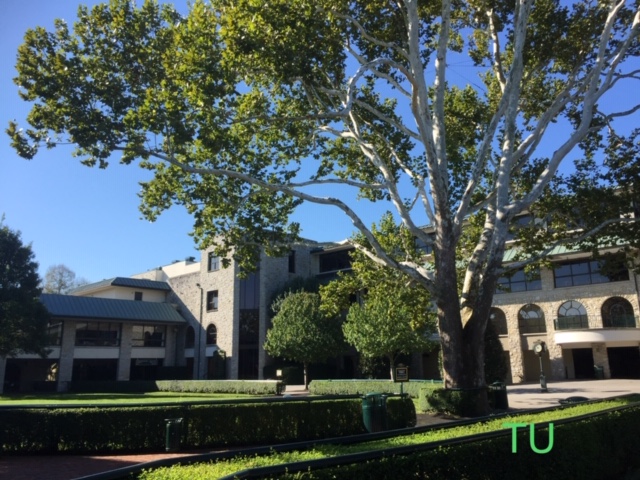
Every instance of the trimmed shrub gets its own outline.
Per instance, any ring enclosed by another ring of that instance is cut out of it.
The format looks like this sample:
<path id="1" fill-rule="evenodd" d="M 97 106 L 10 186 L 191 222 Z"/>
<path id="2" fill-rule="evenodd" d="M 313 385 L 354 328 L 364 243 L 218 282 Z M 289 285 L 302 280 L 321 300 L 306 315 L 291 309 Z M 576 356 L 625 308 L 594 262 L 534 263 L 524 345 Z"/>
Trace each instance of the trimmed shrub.
<path id="1" fill-rule="evenodd" d="M 310 383 L 309 390 L 311 394 L 318 395 L 352 395 L 356 394 L 360 395 L 368 393 L 399 393 L 401 389 L 400 383 L 395 383 L 388 380 L 315 380 Z M 442 382 L 438 380 L 412 380 L 403 384 L 402 388 L 404 392 L 413 398 L 418 398 L 420 393 L 421 388 L 432 390 L 441 387 Z"/>
<path id="2" fill-rule="evenodd" d="M 100 381 L 90 382 L 70 382 L 69 390 L 73 392 L 92 393 L 138 393 L 162 391 L 171 392 L 198 393 L 226 393 L 260 395 L 278 395 L 281 389 L 281 384 L 275 380 L 265 380 L 261 381 L 253 380 L 159 380 L 155 381 L 120 381 L 104 382 Z"/>
<path id="3" fill-rule="evenodd" d="M 49 453 L 64 452 L 80 454 L 144 451 L 158 451 L 165 447 L 166 419 L 182 418 L 182 448 L 196 448 L 262 445 L 365 433 L 362 417 L 362 402 L 361 398 L 335 399 L 308 399 L 266 400 L 250 402 L 123 407 L 10 408 L 0 409 L 0 446 L 4 453 Z M 413 402 L 407 398 L 390 398 L 387 402 L 390 428 L 401 428 L 415 425 L 416 420 Z"/>
<path id="4" fill-rule="evenodd" d="M 424 388 L 420 390 L 419 403 L 419 409 L 424 412 L 429 411 L 434 411 L 462 416 L 473 416 L 477 414 L 478 395 L 486 395 L 486 389 L 445 389 L 443 388 L 429 389 Z"/>

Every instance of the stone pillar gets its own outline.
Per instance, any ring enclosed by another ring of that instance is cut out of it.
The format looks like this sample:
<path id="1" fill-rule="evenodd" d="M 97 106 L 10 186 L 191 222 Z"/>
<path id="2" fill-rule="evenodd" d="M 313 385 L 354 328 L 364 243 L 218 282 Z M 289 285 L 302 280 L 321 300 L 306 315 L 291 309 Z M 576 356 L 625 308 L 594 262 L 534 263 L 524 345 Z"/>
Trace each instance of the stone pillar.
<path id="1" fill-rule="evenodd" d="M 607 344 L 601 343 L 592 343 L 592 350 L 594 362 L 595 365 L 602 366 L 604 370 L 604 378 L 607 379 L 611 378 L 611 373 L 606 345 Z"/>
<path id="2" fill-rule="evenodd" d="M 509 356 L 510 360 L 512 381 L 515 384 L 524 382 L 524 371 L 523 350 L 521 334 L 520 336 L 516 329 L 516 334 L 510 334 L 508 339 L 509 345 Z"/>
<path id="3" fill-rule="evenodd" d="M 120 345 L 118 362 L 117 381 L 128 381 L 130 378 L 131 352 L 132 348 L 132 324 L 121 324 L 121 330 Z"/>
<path id="4" fill-rule="evenodd" d="M 74 356 L 76 321 L 66 320 L 62 322 L 62 335 L 60 349 L 60 355 L 58 372 L 57 392 L 66 392 L 68 389 L 68 383 L 72 380 Z"/>

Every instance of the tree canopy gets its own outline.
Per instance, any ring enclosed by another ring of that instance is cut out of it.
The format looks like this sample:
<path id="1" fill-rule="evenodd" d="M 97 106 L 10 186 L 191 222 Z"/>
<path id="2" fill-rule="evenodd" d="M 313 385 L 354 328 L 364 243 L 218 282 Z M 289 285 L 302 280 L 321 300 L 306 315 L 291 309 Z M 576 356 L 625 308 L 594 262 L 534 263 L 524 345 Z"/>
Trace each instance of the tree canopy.
<path id="1" fill-rule="evenodd" d="M 14 231 L 0 221 L 0 357 L 6 357 L 21 353 L 33 353 L 45 355 L 49 339 L 47 333 L 47 326 L 49 318 L 49 313 L 39 299 L 41 291 L 39 287 L 40 281 L 37 271 L 38 265 L 35 261 L 31 246 L 23 243 L 20 232 Z"/>
<path id="2" fill-rule="evenodd" d="M 301 230 L 288 217 L 303 201 L 326 205 L 346 215 L 368 243 L 355 246 L 378 264 L 401 271 L 430 292 L 438 310 L 445 386 L 472 388 L 483 385 L 482 340 L 509 233 L 520 216 L 539 207 L 541 198 L 555 194 L 561 201 L 546 205 L 580 205 L 568 200 L 577 190 L 592 200 L 594 188 L 611 195 L 625 178 L 633 178 L 637 190 L 637 132 L 620 129 L 620 120 L 637 113 L 639 11 L 632 1 L 518 0 L 514 2 L 437 2 L 362 0 L 230 0 L 194 1 L 187 15 L 149 0 L 139 7 L 126 0 L 111 0 L 109 4 L 79 9 L 78 21 L 72 28 L 60 19 L 51 33 L 40 27 L 28 31 L 18 53 L 16 81 L 23 99 L 33 103 L 26 131 L 13 121 L 7 130 L 20 156 L 33 159 L 39 148 L 72 142 L 83 163 L 105 167 L 114 153 L 153 172 L 154 178 L 143 184 L 141 210 L 151 221 L 171 205 L 183 205 L 195 217 L 194 236 L 201 246 L 217 243 L 219 256 L 231 252 L 248 267 L 255 265 L 260 247 L 281 255 Z M 385 202 L 410 234 L 432 250 L 432 265 L 387 251 L 362 220 L 360 210 L 373 202 Z M 522 263 L 550 252 L 547 240 L 578 243 L 595 234 L 604 237 L 615 224 L 620 235 L 636 218 L 612 215 L 589 228 L 567 234 L 566 213 L 550 207 L 548 225 L 563 224 L 561 235 L 523 235 L 520 241 L 538 240 Z M 575 158 L 581 160 L 574 174 L 559 178 L 560 168 Z M 455 65 L 468 66 L 473 78 L 460 82 Z M 619 90 L 627 94 L 623 105 L 610 99 Z M 362 202 L 352 202 L 340 193 L 353 190 Z M 465 234 L 470 222 L 478 235 Z"/>
<path id="3" fill-rule="evenodd" d="M 324 316 L 320 309 L 320 294 L 299 291 L 287 293 L 274 303 L 275 316 L 272 320 L 272 326 L 268 331 L 264 347 L 266 352 L 271 355 L 302 363 L 304 368 L 304 375 L 305 387 L 308 387 L 308 368 L 311 363 L 323 362 L 339 354 L 344 346 L 339 319 Z"/>
<path id="4" fill-rule="evenodd" d="M 43 292 L 45 293 L 68 294 L 72 289 L 90 282 L 82 278 L 76 280 L 76 273 L 64 264 L 51 265 L 46 271 L 43 286 Z"/>

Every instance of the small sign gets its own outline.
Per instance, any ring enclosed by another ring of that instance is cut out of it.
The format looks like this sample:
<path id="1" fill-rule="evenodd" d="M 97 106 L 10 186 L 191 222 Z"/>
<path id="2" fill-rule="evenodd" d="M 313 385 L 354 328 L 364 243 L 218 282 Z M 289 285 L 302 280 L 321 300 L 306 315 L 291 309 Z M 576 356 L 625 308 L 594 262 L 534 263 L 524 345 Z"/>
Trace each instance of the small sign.
<path id="1" fill-rule="evenodd" d="M 408 367 L 404 366 L 400 366 L 395 369 L 396 374 L 395 379 L 396 382 L 405 382 L 409 381 L 409 371 Z"/>

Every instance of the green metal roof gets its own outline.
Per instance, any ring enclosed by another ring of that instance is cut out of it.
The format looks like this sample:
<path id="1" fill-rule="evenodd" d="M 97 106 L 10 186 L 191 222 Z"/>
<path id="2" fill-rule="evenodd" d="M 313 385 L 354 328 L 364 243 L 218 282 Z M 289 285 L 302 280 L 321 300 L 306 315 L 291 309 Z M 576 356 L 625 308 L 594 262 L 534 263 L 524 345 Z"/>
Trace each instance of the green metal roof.
<path id="1" fill-rule="evenodd" d="M 127 322 L 150 322 L 170 324 L 183 324 L 187 322 L 170 304 L 158 302 L 150 302 L 78 296 L 54 294 L 42 294 L 40 299 L 53 317 L 66 318 L 108 320 Z"/>
<path id="2" fill-rule="evenodd" d="M 167 282 L 158 281 L 154 281 L 146 279 L 141 279 L 125 277 L 115 277 L 110 279 L 106 279 L 101 281 L 83 285 L 72 290 L 71 293 L 75 294 L 104 287 L 113 286 L 118 286 L 134 288 L 167 291 L 172 290 Z"/>

